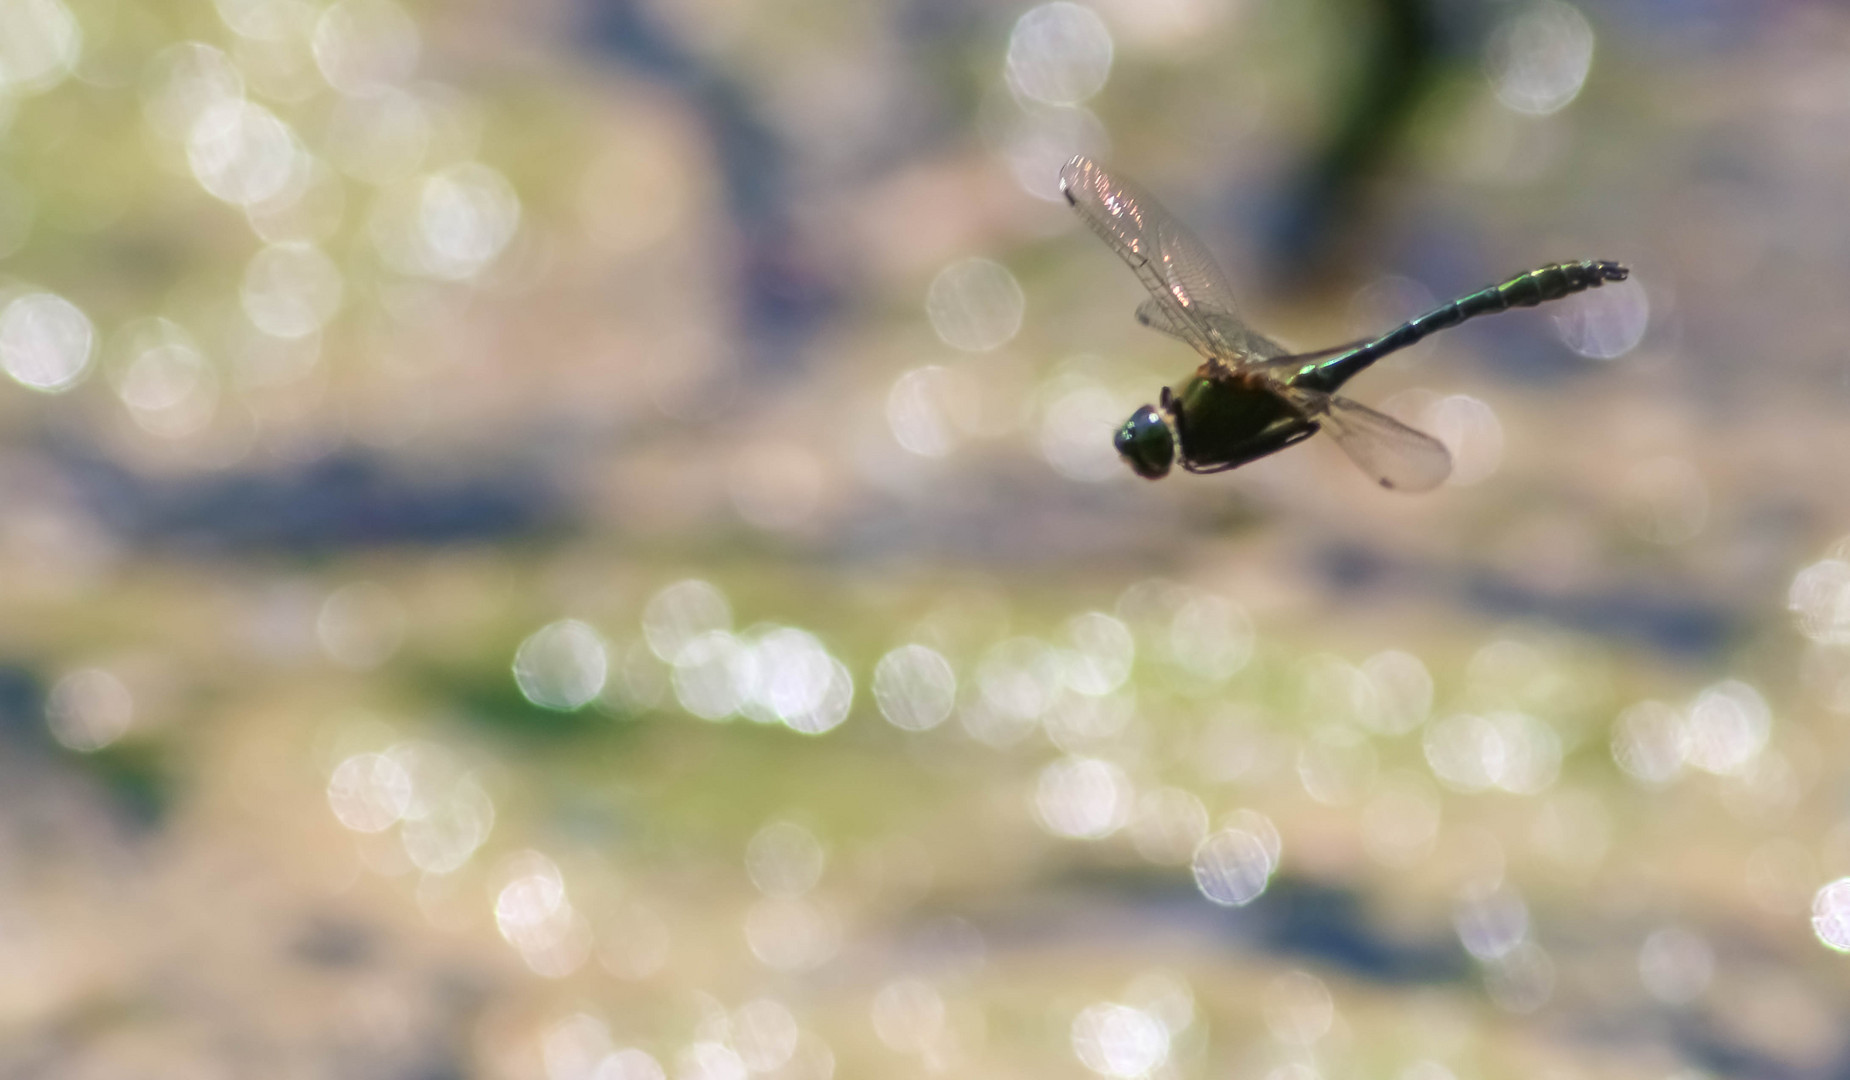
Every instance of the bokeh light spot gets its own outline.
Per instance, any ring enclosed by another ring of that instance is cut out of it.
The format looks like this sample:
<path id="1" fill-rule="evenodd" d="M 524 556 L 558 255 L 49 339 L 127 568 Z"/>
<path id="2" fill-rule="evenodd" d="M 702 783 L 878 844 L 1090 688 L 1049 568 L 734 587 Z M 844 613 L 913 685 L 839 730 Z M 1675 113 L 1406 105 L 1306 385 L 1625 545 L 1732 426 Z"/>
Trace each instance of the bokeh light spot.
<path id="1" fill-rule="evenodd" d="M 833 913 L 808 898 L 770 896 L 758 901 L 747 912 L 743 927 L 748 948 L 761 963 L 774 970 L 796 972 L 814 969 L 833 957 L 840 946 L 841 928 Z"/>
<path id="2" fill-rule="evenodd" d="M 1495 473 L 1502 461 L 1505 440 L 1502 426 L 1492 407 L 1477 398 L 1462 394 L 1443 397 L 1423 411 L 1421 426 L 1445 444 L 1452 457 L 1453 468 L 1446 482 L 1455 486 L 1470 486 L 1481 482 Z"/>
<path id="3" fill-rule="evenodd" d="M 1528 907 L 1519 894 L 1507 887 L 1488 890 L 1469 890 L 1461 899 L 1454 913 L 1454 927 L 1461 943 L 1472 956 L 1482 961 L 1491 961 L 1508 955 L 1528 938 L 1530 923 Z"/>
<path id="4" fill-rule="evenodd" d="M 908 370 L 896 380 L 887 395 L 885 413 L 890 430 L 901 447 L 919 456 L 936 458 L 948 456 L 961 441 L 960 419 L 976 406 L 976 389 L 962 373 L 936 364 Z"/>
<path id="5" fill-rule="evenodd" d="M 1812 925 L 1814 933 L 1823 944 L 1837 952 L 1850 952 L 1850 877 L 1844 877 L 1831 882 L 1819 889 L 1814 896 L 1812 906 Z"/>
<path id="6" fill-rule="evenodd" d="M 402 274 L 446 281 L 462 281 L 477 277 L 490 267 L 516 235 L 522 214 L 519 197 L 503 175 L 483 164 L 471 161 L 455 164 L 424 178 L 388 190 L 376 201 L 368 224 L 373 243 L 385 263 Z"/>
<path id="7" fill-rule="evenodd" d="M 1057 699 L 1065 679 L 1065 668 L 1059 653 L 1043 641 L 1026 636 L 1006 639 L 987 650 L 977 668 L 977 682 L 984 703 L 1002 716 L 1023 721 L 1035 721 L 1042 717 Z"/>
<path id="8" fill-rule="evenodd" d="M 214 6 L 225 25 L 240 37 L 267 42 L 279 41 L 291 35 L 305 32 L 313 23 L 315 9 L 305 0 L 214 0 Z"/>
<path id="9" fill-rule="evenodd" d="M 1788 594 L 1788 608 L 1794 613 L 1800 632 L 1813 641 L 1830 645 L 1850 645 L 1850 562 L 1835 558 L 1828 558 L 1807 566 L 1795 576 Z"/>
<path id="10" fill-rule="evenodd" d="M 575 710 L 593 701 L 603 690 L 608 673 L 608 656 L 604 641 L 594 628 L 579 620 L 566 619 L 546 625 L 525 639 L 517 650 L 513 665 L 514 676 L 522 695 L 537 706 L 563 711 Z"/>
<path id="11" fill-rule="evenodd" d="M 1091 8 L 1064 0 L 1056 0 L 1029 9 L 1016 21 L 1007 46 L 1005 73 L 1009 85 L 1016 93 L 1040 103 L 1065 106 L 1076 105 L 1096 94 L 1108 79 L 1113 57 L 1113 40 L 1104 22 Z"/>
<path id="12" fill-rule="evenodd" d="M 401 7 L 389 0 L 342 0 L 324 11 L 313 31 L 312 45 L 315 62 L 330 86 L 345 93 L 356 94 L 409 79 L 415 71 L 422 45 L 417 25 Z"/>
<path id="13" fill-rule="evenodd" d="M 1244 668 L 1251 657 L 1254 643 L 1254 628 L 1244 609 L 1234 602 L 1218 596 L 1200 595 L 1187 600 L 1174 614 L 1169 630 L 1168 642 L 1170 654 L 1180 667 L 1205 680 L 1222 683 Z"/>
<path id="14" fill-rule="evenodd" d="M 1347 805 L 1366 795 L 1375 778 L 1378 759 L 1372 744 L 1363 733 L 1347 725 L 1326 723 L 1317 727 L 1303 743 L 1298 754 L 1297 769 L 1303 790 L 1317 802 L 1334 806 Z"/>
<path id="15" fill-rule="evenodd" d="M 409 178 L 423 162 L 432 140 L 432 122 L 424 103 L 412 93 L 396 87 L 379 87 L 363 94 L 343 96 L 329 119 L 324 144 L 330 160 L 345 174 L 368 184 L 383 185 Z"/>
<path id="16" fill-rule="evenodd" d="M 795 1017 L 785 1005 L 773 998 L 757 998 L 742 1005 L 731 1017 L 731 1042 L 743 1065 L 752 1074 L 772 1073 L 784 1067 L 795 1056 L 800 1040 L 801 1032 Z"/>
<path id="17" fill-rule="evenodd" d="M 344 284 L 340 271 L 320 249 L 308 243 L 288 242 L 263 247 L 246 265 L 240 292 L 243 309 L 255 327 L 272 336 L 297 340 L 319 331 L 340 307 Z"/>
<path id="18" fill-rule="evenodd" d="M 1739 775 L 1745 772 L 1765 747 L 1770 736 L 1772 717 L 1766 701 L 1755 688 L 1740 680 L 1726 680 L 1703 691 L 1690 706 L 1685 717 L 1685 759 L 1693 767 L 1719 775 Z"/>
<path id="19" fill-rule="evenodd" d="M 1059 474 L 1076 481 L 1094 483 L 1115 479 L 1127 473 L 1112 441 L 1113 432 L 1124 418 L 1125 410 L 1111 393 L 1097 384 L 1088 382 L 1063 388 L 1042 410 L 1038 441 L 1043 457 Z"/>
<path id="20" fill-rule="evenodd" d="M 747 1068 L 737 1052 L 722 1042 L 701 1039 L 686 1047 L 676 1056 L 675 1071 L 676 1080 L 747 1080 L 748 1074 Z"/>
<path id="21" fill-rule="evenodd" d="M 118 397 L 138 426 L 151 434 L 167 438 L 184 438 L 210 425 L 219 401 L 219 374 L 184 329 L 166 319 L 150 319 L 133 322 L 119 333 L 114 351 L 118 359 L 111 371 L 111 381 Z"/>
<path id="22" fill-rule="evenodd" d="M 444 789 L 426 792 L 420 781 L 417 803 L 401 826 L 401 841 L 411 862 L 425 873 L 448 874 L 460 869 L 486 841 L 494 826 L 495 808 L 491 797 L 472 775 L 464 775 Z"/>
<path id="23" fill-rule="evenodd" d="M 1580 11 L 1563 0 L 1534 0 L 1498 27 L 1489 41 L 1485 66 L 1500 101 L 1511 110 L 1530 115 L 1546 115 L 1559 111 L 1577 98 L 1590 70 L 1594 49 L 1594 31 Z"/>
<path id="24" fill-rule="evenodd" d="M 1210 818 L 1201 798 L 1182 788 L 1163 787 L 1144 792 L 1138 799 L 1130 825 L 1133 842 L 1139 853 L 1152 863 L 1180 865 L 1189 863 L 1208 830 Z"/>
<path id="25" fill-rule="evenodd" d="M 1197 887 L 1210 901 L 1225 906 L 1243 906 L 1258 898 L 1265 890 L 1277 866 L 1276 855 L 1258 835 L 1243 829 L 1226 829 L 1208 836 L 1195 850 L 1192 860 L 1192 870 Z"/>
<path id="26" fill-rule="evenodd" d="M 1080 1011 L 1071 1025 L 1070 1039 L 1074 1053 L 1085 1067 L 1102 1076 L 1128 1080 L 1146 1076 L 1167 1062 L 1170 1051 L 1171 1033 L 1162 1022 L 1140 1009 L 1112 1001 L 1091 1005 Z"/>
<path id="27" fill-rule="evenodd" d="M 1650 308 L 1648 295 L 1641 280 L 1634 274 L 1623 281 L 1607 283 L 1600 288 L 1587 290 L 1565 299 L 1551 313 L 1558 335 L 1570 349 L 1591 359 L 1612 360 L 1628 354 L 1641 343 L 1649 326 Z"/>
<path id="28" fill-rule="evenodd" d="M 1276 977 L 1266 986 L 1262 1007 L 1267 1029 L 1279 1042 L 1294 1046 L 1311 1046 L 1329 1034 L 1335 1020 L 1335 1003 L 1329 989 L 1321 979 L 1305 971 L 1291 971 Z"/>
<path id="29" fill-rule="evenodd" d="M 510 184 L 496 170 L 472 161 L 454 166 L 430 177 L 422 186 L 418 207 L 418 231 L 422 244 L 422 268 L 432 276 L 457 281 L 478 274 L 498 256 L 514 236 L 520 217 L 520 202 Z"/>
<path id="30" fill-rule="evenodd" d="M 82 30 L 71 10 L 60 0 L 0 0 L 0 95 L 26 95 L 45 91 L 63 81 L 76 65 L 83 46 Z"/>
<path id="31" fill-rule="evenodd" d="M 538 852 L 524 851 L 509 858 L 502 868 L 503 883 L 495 894 L 494 911 L 496 925 L 503 938 L 520 952 L 529 969 L 546 978 L 563 978 L 580 968 L 591 953 L 592 941 L 588 925 L 570 902 L 562 873 L 555 862 Z"/>
<path id="32" fill-rule="evenodd" d="M 1374 729 L 1384 734 L 1401 735 L 1413 731 L 1426 722 L 1432 707 L 1434 688 L 1433 680 L 1425 665 L 1418 657 L 1400 650 L 1386 650 L 1368 658 L 1361 666 L 1362 673 L 1375 686 L 1375 709 L 1372 713 Z"/>
<path id="33" fill-rule="evenodd" d="M 1009 103 L 1005 111 L 991 121 L 991 139 L 1019 188 L 1042 201 L 1063 202 L 1059 181 L 1060 168 L 1076 154 L 1102 158 L 1110 146 L 1103 124 L 1086 108 L 1017 103 L 1005 95 Z"/>
<path id="34" fill-rule="evenodd" d="M 1067 654 L 1065 684 L 1079 694 L 1098 697 L 1112 693 L 1124 685 L 1131 673 L 1135 652 L 1135 641 L 1128 627 L 1115 617 L 1101 612 L 1089 612 L 1067 620 L 1065 633 L 1073 647 Z"/>
<path id="35" fill-rule="evenodd" d="M 599 1062 L 591 1080 L 666 1080 L 666 1074 L 658 1060 L 647 1052 L 637 1048 L 623 1048 L 607 1055 Z"/>
<path id="36" fill-rule="evenodd" d="M 946 1004 L 936 988 L 921 979 L 909 978 L 890 982 L 877 991 L 871 1002 L 871 1020 L 876 1034 L 885 1045 L 898 1052 L 919 1054 L 927 1052 L 943 1037 L 946 1021 Z"/>
<path id="37" fill-rule="evenodd" d="M 820 879 L 826 862 L 826 853 L 821 843 L 811 831 L 792 822 L 781 821 L 768 824 L 753 835 L 747 846 L 745 864 L 752 883 L 767 896 L 800 897 L 814 888 Z"/>
<path id="38" fill-rule="evenodd" d="M 243 101 L 245 91 L 243 77 L 236 65 L 218 48 L 199 42 L 183 42 L 169 47 L 156 55 L 150 65 L 143 95 L 143 109 L 146 122 L 155 133 L 175 142 L 187 139 L 202 115 L 209 109 L 223 104 Z"/>
<path id="39" fill-rule="evenodd" d="M 1135 794 L 1128 776 L 1118 765 L 1100 759 L 1067 757 L 1052 763 L 1042 769 L 1038 779 L 1034 804 L 1039 820 L 1049 832 L 1068 839 L 1095 840 L 1109 835 L 1127 823 L 1132 809 Z"/>
<path id="40" fill-rule="evenodd" d="M 348 829 L 361 833 L 380 833 L 396 824 L 410 805 L 413 793 L 411 777 L 399 763 L 390 756 L 377 753 L 361 753 L 346 758 L 333 771 L 327 789 L 328 800 L 335 817 Z"/>
<path id="41" fill-rule="evenodd" d="M 957 680 L 950 663 L 938 652 L 924 645 L 909 644 L 890 651 L 876 665 L 873 680 L 873 694 L 882 715 L 893 725 L 907 731 L 923 731 L 936 727 L 949 716 L 956 700 Z"/>
<path id="42" fill-rule="evenodd" d="M 45 711 L 47 725 L 53 738 L 68 749 L 88 753 L 109 746 L 127 733 L 133 721 L 134 705 L 132 694 L 122 680 L 105 669 L 88 668 L 69 673 L 58 680 L 48 692 Z"/>
<path id="43" fill-rule="evenodd" d="M 786 627 L 771 627 L 759 633 L 743 653 L 734 654 L 725 669 L 733 677 L 740 708 L 748 717 L 762 723 L 781 723 L 801 733 L 815 735 L 829 731 L 845 720 L 852 705 L 853 681 L 845 666 L 832 657 L 817 638 L 803 630 Z"/>
<path id="44" fill-rule="evenodd" d="M 733 635 L 724 631 L 709 631 L 695 637 L 682 648 L 673 663 L 673 684 L 677 700 L 686 711 L 704 720 L 721 720 L 733 715 L 746 703 L 748 690 L 754 675 L 752 650 Z"/>
<path id="45" fill-rule="evenodd" d="M 195 178 L 208 193 L 227 202 L 246 207 L 269 200 L 281 193 L 304 167 L 299 159 L 303 153 L 288 125 L 262 106 L 229 98 L 206 106 L 199 113 L 187 135 L 187 156 Z"/>
<path id="46" fill-rule="evenodd" d="M 578 1013 L 560 1020 L 541 1035 L 541 1052 L 548 1080 L 589 1080 L 602 1059 L 612 1052 L 613 1046 L 607 1025 L 601 1020 L 584 1013 Z"/>
<path id="47" fill-rule="evenodd" d="M 29 292 L 12 299 L 0 312 L 0 364 L 15 381 L 30 389 L 51 393 L 61 392 L 75 385 L 89 369 L 94 345 L 94 331 L 90 320 L 76 305 L 53 293 Z"/>
<path id="48" fill-rule="evenodd" d="M 982 352 L 993 350 L 1015 338 L 1022 324 L 1026 299 L 1014 275 L 1000 263 L 984 258 L 967 258 L 944 267 L 929 285 L 925 307 L 927 317 L 939 338 L 946 344 L 963 351 Z"/>
<path id="49" fill-rule="evenodd" d="M 700 579 L 685 579 L 662 588 L 647 601 L 642 614 L 642 629 L 649 648 L 660 660 L 672 663 L 688 643 L 704 633 L 727 630 L 732 626 L 732 612 L 725 595 L 712 584 Z"/>
<path id="50" fill-rule="evenodd" d="M 1628 707 L 1615 721 L 1611 737 L 1611 753 L 1616 764 L 1631 777 L 1648 787 L 1661 787 L 1675 779 L 1684 767 L 1686 751 L 1682 716 L 1672 707 L 1661 702 L 1645 701 Z"/>
<path id="51" fill-rule="evenodd" d="M 1112 746 L 1131 726 L 1136 718 L 1136 701 L 1127 691 L 1100 696 L 1066 693 L 1057 695 L 1042 718 L 1047 735 L 1054 744 L 1069 753 L 1081 754 Z"/>

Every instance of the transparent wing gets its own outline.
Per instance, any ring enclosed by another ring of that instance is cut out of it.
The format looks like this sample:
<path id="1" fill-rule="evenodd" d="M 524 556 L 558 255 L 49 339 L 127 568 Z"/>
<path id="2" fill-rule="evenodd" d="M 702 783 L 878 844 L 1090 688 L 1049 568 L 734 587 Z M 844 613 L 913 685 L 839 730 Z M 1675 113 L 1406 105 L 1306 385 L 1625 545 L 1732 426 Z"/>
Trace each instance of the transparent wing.
<path id="1" fill-rule="evenodd" d="M 1243 364 L 1270 360 L 1286 356 L 1289 352 L 1283 346 L 1253 330 L 1235 315 L 1221 312 L 1204 312 L 1203 318 L 1214 340 L 1224 349 L 1241 358 Z"/>
<path id="2" fill-rule="evenodd" d="M 1318 420 L 1356 465 L 1383 487 L 1406 492 L 1425 492 L 1442 484 L 1451 471 L 1451 457 L 1441 442 L 1384 414 L 1346 398 L 1300 387 L 1281 386 L 1279 391 L 1312 418 Z"/>
<path id="3" fill-rule="evenodd" d="M 1172 321 L 1163 303 L 1154 297 L 1143 302 L 1136 308 L 1136 317 L 1139 323 L 1160 333 L 1185 341 L 1189 340 L 1184 327 Z"/>
<path id="4" fill-rule="evenodd" d="M 1060 172 L 1063 193 L 1085 222 L 1132 267 L 1153 298 L 1139 309 L 1140 322 L 1187 342 L 1211 362 L 1223 366 L 1238 365 L 1256 356 L 1254 344 L 1265 340 L 1245 326 L 1225 277 L 1203 244 L 1139 187 L 1111 176 L 1086 157 L 1075 157 Z"/>
<path id="5" fill-rule="evenodd" d="M 1205 329 L 1211 342 L 1224 352 L 1243 358 L 1242 363 L 1266 361 L 1286 356 L 1288 351 L 1284 347 L 1252 330 L 1236 317 L 1225 313 L 1197 310 L 1199 327 Z M 1164 334 L 1192 344 L 1188 325 L 1174 322 L 1162 302 L 1154 297 L 1138 305 L 1135 318 L 1143 325 Z"/>

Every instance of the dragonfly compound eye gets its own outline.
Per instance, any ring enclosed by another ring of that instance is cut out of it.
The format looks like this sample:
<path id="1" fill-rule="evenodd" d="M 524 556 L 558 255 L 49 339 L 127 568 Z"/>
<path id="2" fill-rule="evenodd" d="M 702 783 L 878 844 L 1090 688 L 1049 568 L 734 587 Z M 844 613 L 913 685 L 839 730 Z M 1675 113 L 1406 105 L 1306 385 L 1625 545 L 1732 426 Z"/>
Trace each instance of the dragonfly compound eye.
<path id="1" fill-rule="evenodd" d="M 1159 479 L 1168 473 L 1175 458 L 1175 441 L 1169 425 L 1153 407 L 1147 405 L 1140 408 L 1119 428 L 1114 440 L 1115 448 L 1138 475 L 1148 479 Z"/>

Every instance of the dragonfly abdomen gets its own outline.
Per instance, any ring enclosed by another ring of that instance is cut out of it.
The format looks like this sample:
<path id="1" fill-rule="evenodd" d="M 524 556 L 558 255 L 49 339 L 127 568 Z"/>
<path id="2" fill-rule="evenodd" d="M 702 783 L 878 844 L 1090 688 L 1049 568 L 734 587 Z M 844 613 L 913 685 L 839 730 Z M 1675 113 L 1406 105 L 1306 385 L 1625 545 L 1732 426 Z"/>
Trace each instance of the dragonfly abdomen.
<path id="1" fill-rule="evenodd" d="M 1479 315 L 1499 313 L 1515 307 L 1532 307 L 1598 286 L 1607 281 L 1620 281 L 1628 277 L 1628 270 L 1613 261 L 1584 260 L 1577 262 L 1552 264 L 1517 275 L 1503 282 L 1446 304 L 1414 319 L 1379 339 L 1384 343 L 1391 339 L 1397 343 L 1392 348 L 1405 347 L 1433 333 Z"/>
<path id="2" fill-rule="evenodd" d="M 1517 306 L 1534 306 L 1598 286 L 1607 281 L 1623 281 L 1628 275 L 1628 269 L 1614 262 L 1597 260 L 1583 260 L 1578 262 L 1552 264 L 1519 275 L 1457 302 L 1459 307 L 1482 302 L 1484 313 L 1500 311 Z M 1471 310 L 1465 317 L 1481 312 Z"/>
<path id="3" fill-rule="evenodd" d="M 1515 307 L 1531 307 L 1599 286 L 1606 282 L 1626 280 L 1629 271 L 1619 263 L 1601 260 L 1584 260 L 1576 262 L 1550 264 L 1527 272 L 1435 308 L 1354 349 L 1332 359 L 1293 380 L 1297 384 L 1329 392 L 1366 367 L 1387 354 L 1409 346 L 1434 333 L 1480 315 L 1499 313 Z"/>

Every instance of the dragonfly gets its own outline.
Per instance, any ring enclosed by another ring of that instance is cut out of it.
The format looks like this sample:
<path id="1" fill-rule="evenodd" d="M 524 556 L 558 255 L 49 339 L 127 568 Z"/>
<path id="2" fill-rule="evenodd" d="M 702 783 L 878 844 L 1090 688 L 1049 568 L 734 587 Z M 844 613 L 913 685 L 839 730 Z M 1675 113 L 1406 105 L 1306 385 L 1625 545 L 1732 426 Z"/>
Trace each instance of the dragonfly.
<path id="1" fill-rule="evenodd" d="M 1431 491 L 1451 474 L 1451 457 L 1443 442 L 1336 392 L 1346 382 L 1381 358 L 1473 317 L 1542 304 L 1628 277 L 1629 269 L 1613 261 L 1589 260 L 1549 264 L 1445 303 L 1375 338 L 1297 355 L 1249 327 L 1240 314 L 1227 279 L 1203 244 L 1143 190 L 1080 155 L 1060 171 L 1061 191 L 1079 215 L 1134 271 L 1151 295 L 1135 311 L 1139 323 L 1191 345 L 1206 361 L 1179 388 L 1163 387 L 1158 405 L 1142 405 L 1117 430 L 1113 444 L 1135 474 L 1153 480 L 1167 475 L 1176 462 L 1191 473 L 1215 473 L 1247 464 L 1327 431 L 1350 459 L 1383 488 L 1409 492 Z"/>

